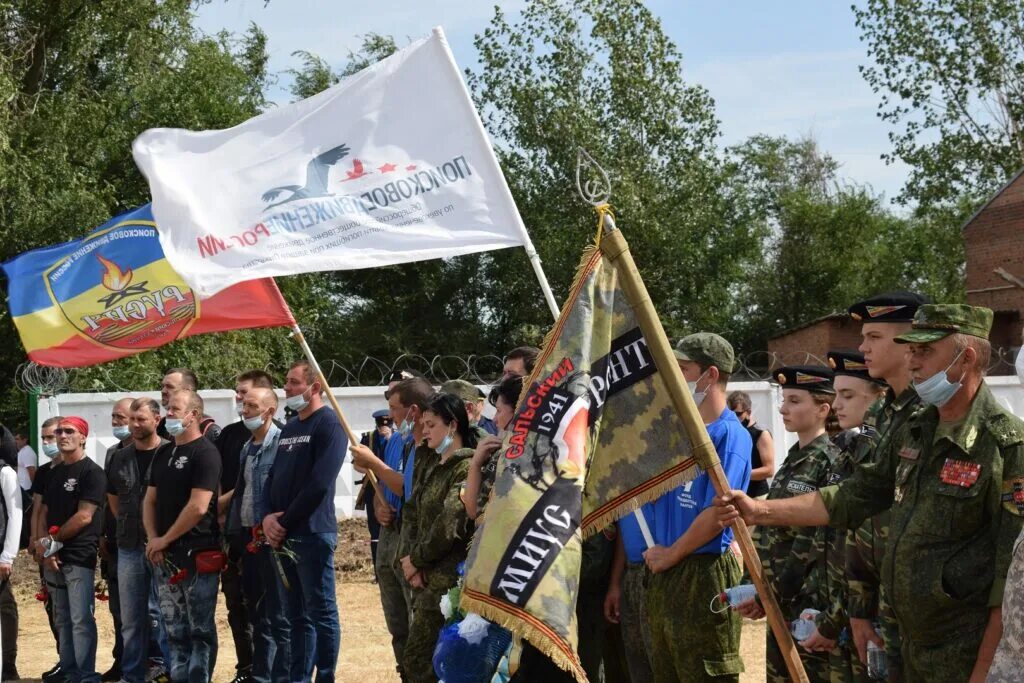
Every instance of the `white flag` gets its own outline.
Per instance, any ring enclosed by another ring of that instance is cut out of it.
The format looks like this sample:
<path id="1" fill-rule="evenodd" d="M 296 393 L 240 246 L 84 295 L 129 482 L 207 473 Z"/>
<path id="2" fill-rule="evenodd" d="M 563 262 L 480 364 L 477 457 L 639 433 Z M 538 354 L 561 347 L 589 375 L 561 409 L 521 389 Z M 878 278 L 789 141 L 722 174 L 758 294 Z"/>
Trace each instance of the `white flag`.
<path id="1" fill-rule="evenodd" d="M 205 297 L 242 280 L 315 271 L 365 268 L 524 245 L 530 240 L 440 27 L 428 38 L 417 42 L 314 97 L 270 111 L 228 130 L 195 132 L 177 129 L 147 129 L 133 144 L 134 159 L 150 183 L 153 211 L 167 259 L 191 287 Z"/>

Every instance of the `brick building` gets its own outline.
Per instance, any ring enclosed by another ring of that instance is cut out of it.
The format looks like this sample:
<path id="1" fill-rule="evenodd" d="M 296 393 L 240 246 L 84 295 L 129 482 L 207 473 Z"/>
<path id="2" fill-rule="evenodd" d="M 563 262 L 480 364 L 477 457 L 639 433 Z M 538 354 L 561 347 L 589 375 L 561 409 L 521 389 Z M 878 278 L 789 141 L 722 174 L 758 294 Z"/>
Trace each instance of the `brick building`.
<path id="1" fill-rule="evenodd" d="M 1005 349 L 1019 348 L 1022 343 L 1022 323 L 1024 319 L 1024 169 L 1016 175 L 963 225 L 962 232 L 965 247 L 967 303 L 991 308 L 996 315 L 990 337 L 994 348 Z"/>
<path id="2" fill-rule="evenodd" d="M 860 343 L 860 323 L 853 321 L 844 313 L 834 313 L 782 332 L 768 340 L 768 349 L 772 364 L 771 369 L 785 365 L 802 364 L 825 364 L 828 350 L 855 350 Z"/>
<path id="3" fill-rule="evenodd" d="M 1013 374 L 1013 361 L 1024 340 L 1024 216 L 1024 170 L 1021 170 L 961 227 L 966 262 L 965 283 L 967 304 L 990 307 L 994 312 L 994 323 L 990 338 L 993 348 L 992 374 Z M 773 366 L 803 362 L 809 355 L 824 360 L 829 349 L 855 349 L 859 343 L 859 325 L 839 312 L 780 333 L 768 341 L 768 349 L 774 360 Z"/>

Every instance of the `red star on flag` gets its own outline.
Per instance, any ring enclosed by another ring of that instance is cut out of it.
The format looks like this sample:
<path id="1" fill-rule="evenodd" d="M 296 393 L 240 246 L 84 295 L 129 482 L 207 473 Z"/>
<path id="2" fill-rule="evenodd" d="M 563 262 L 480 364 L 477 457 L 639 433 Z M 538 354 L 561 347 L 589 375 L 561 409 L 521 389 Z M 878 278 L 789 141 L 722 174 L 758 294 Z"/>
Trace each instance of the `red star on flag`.
<path id="1" fill-rule="evenodd" d="M 417 166 L 415 165 L 407 165 L 406 168 L 407 171 L 412 171 L 417 169 Z"/>
<path id="2" fill-rule="evenodd" d="M 385 173 L 392 172 L 396 170 L 396 165 L 391 163 L 387 163 L 377 168 L 381 173 Z"/>

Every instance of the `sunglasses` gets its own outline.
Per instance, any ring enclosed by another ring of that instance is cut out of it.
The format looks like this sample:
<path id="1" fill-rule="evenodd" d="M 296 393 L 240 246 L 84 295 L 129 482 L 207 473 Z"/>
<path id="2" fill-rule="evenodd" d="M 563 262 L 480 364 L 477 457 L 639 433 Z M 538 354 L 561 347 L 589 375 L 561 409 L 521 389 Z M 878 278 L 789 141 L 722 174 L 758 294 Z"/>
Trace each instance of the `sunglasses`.
<path id="1" fill-rule="evenodd" d="M 72 435 L 77 433 L 77 430 L 73 428 L 58 428 L 53 431 L 57 435 Z"/>

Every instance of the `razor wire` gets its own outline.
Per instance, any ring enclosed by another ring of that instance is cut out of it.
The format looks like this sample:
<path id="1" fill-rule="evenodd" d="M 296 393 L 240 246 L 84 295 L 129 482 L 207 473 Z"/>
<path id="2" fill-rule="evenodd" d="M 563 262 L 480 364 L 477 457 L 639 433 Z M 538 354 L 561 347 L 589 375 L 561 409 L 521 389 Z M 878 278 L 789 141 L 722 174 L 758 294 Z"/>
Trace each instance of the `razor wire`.
<path id="1" fill-rule="evenodd" d="M 385 386 L 396 371 L 417 371 L 435 386 L 450 380 L 461 379 L 477 385 L 492 385 L 501 379 L 505 358 L 492 354 L 473 354 L 467 355 L 441 354 L 433 355 L 404 353 L 391 360 L 368 356 L 353 362 L 333 359 L 319 360 L 330 386 L 340 388 L 352 387 Z M 158 389 L 163 376 L 164 368 L 115 369 L 108 366 L 96 366 L 86 369 L 61 369 L 25 362 L 17 369 L 16 384 L 23 392 L 50 395 L 68 391 L 70 387 L 83 391 L 131 392 L 147 388 Z M 738 356 L 732 376 L 733 381 L 772 381 L 779 367 L 790 365 L 827 365 L 827 359 L 810 352 L 799 351 L 781 352 L 759 351 Z M 1015 373 L 1015 360 L 1019 347 L 994 347 L 989 365 L 988 375 L 1011 375 Z M 244 367 L 230 373 L 200 374 L 201 388 L 233 388 L 237 374 L 254 368 Z M 288 368 L 269 363 L 259 368 L 281 382 Z"/>

